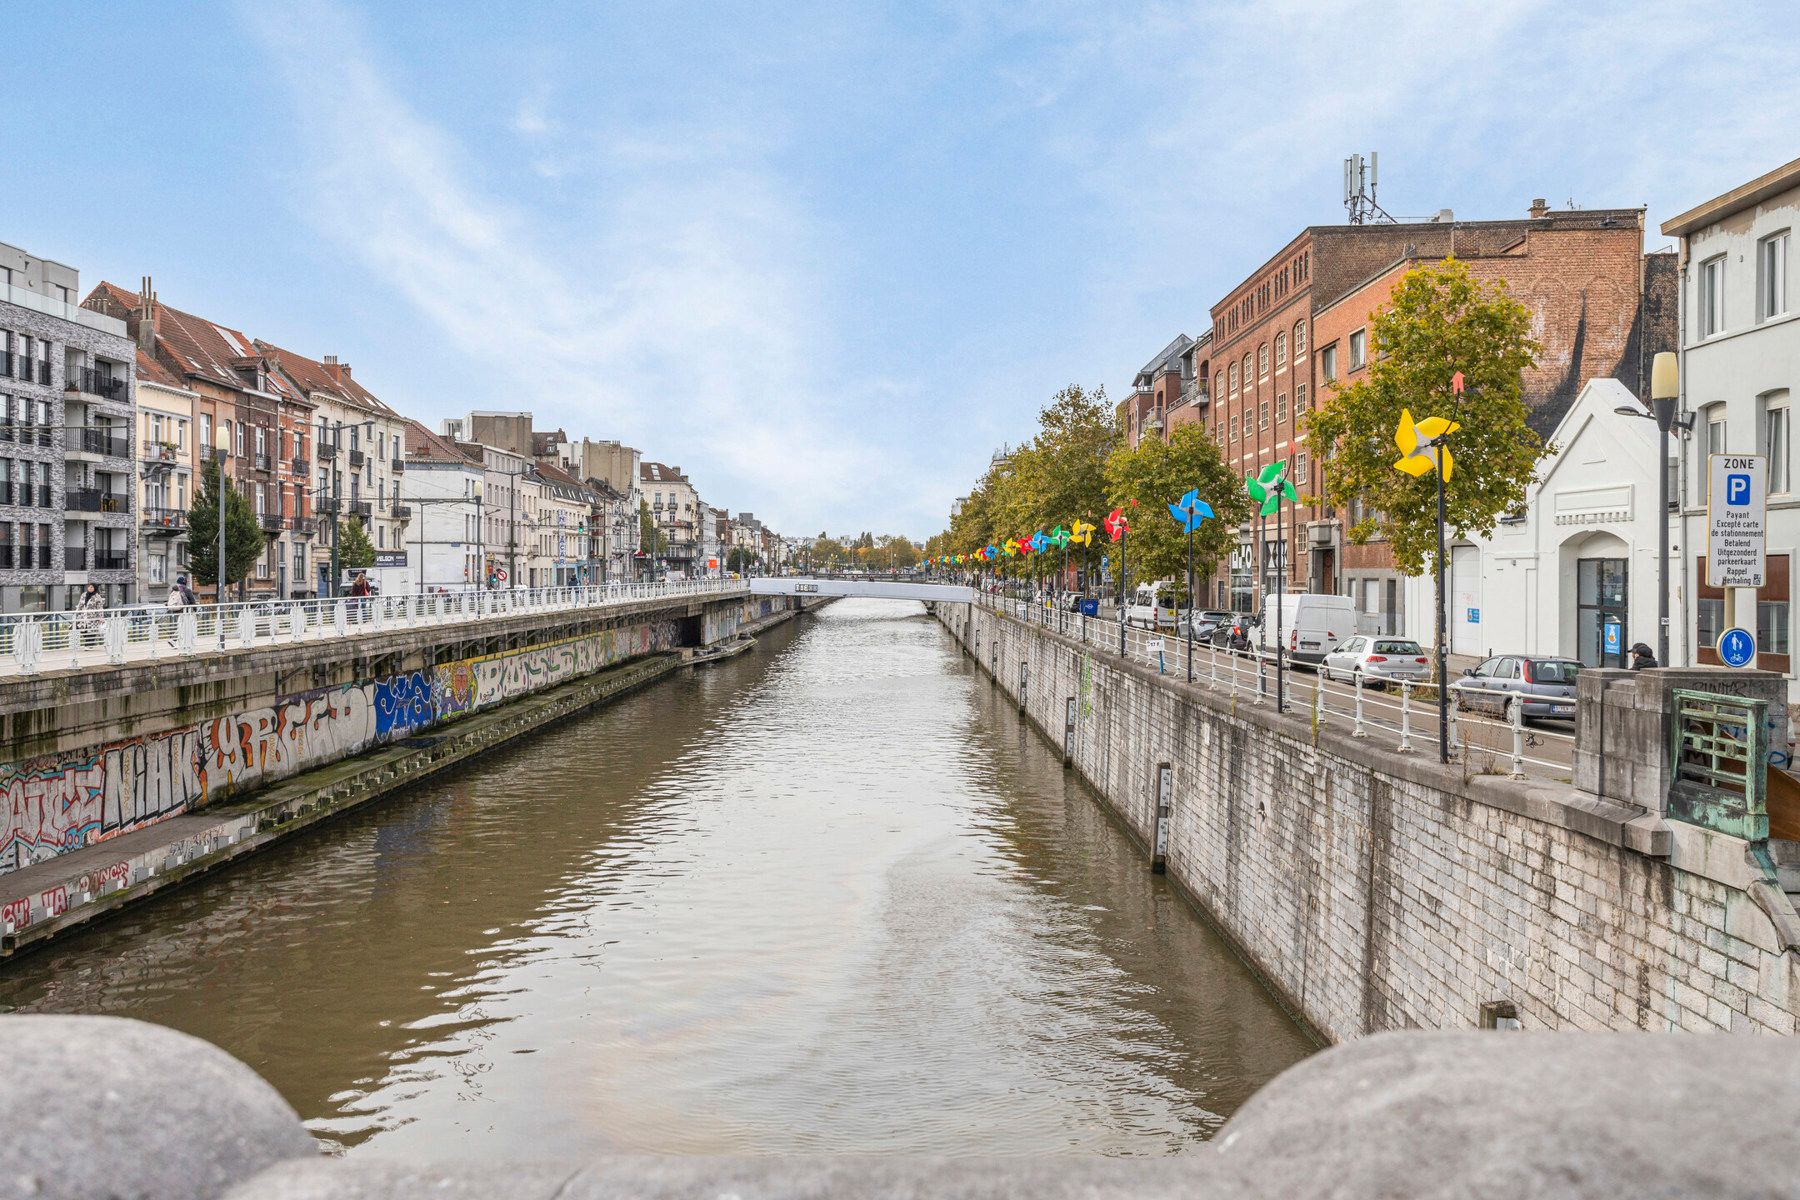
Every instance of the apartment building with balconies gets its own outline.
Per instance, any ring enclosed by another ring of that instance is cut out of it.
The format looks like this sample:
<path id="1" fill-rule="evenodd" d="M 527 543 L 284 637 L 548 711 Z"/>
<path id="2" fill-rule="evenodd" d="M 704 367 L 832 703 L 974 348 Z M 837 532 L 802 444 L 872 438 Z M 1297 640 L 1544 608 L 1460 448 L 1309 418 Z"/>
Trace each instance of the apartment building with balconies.
<path id="1" fill-rule="evenodd" d="M 138 464 L 138 600 L 144 603 L 163 602 L 176 576 L 187 570 L 189 517 L 196 482 L 194 408 L 196 393 L 141 349 L 136 356 L 136 396 Z"/>
<path id="2" fill-rule="evenodd" d="M 335 594 L 344 587 L 344 568 L 340 560 L 334 572 L 333 553 L 344 520 L 361 522 L 377 555 L 370 577 L 387 594 L 413 589 L 420 577 L 407 541 L 413 510 L 402 497 L 401 480 L 406 470 L 405 419 L 354 378 L 351 367 L 330 354 L 319 361 L 259 339 L 254 343 L 296 395 L 311 405 L 310 436 L 302 435 L 287 447 L 298 451 L 290 464 L 297 472 L 311 467 L 312 540 L 308 583 L 316 595 Z"/>
<path id="3" fill-rule="evenodd" d="M 701 547 L 699 497 L 692 483 L 678 467 L 644 460 L 640 465 L 640 488 L 651 515 L 652 545 L 646 548 L 649 564 L 656 578 L 693 578 L 696 559 Z"/>
<path id="4" fill-rule="evenodd" d="M 11 612 L 70 609 L 87 583 L 96 583 L 112 606 L 136 599 L 135 456 L 132 410 L 136 356 L 123 322 L 79 307 L 79 275 L 75 269 L 0 243 L 0 610 Z"/>

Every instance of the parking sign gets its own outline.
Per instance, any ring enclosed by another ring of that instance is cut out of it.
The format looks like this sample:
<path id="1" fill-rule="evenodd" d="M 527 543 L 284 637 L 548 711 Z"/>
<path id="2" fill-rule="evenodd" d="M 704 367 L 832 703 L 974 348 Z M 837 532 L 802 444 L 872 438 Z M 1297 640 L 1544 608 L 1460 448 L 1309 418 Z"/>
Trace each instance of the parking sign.
<path id="1" fill-rule="evenodd" d="M 1718 587 L 1757 588 L 1763 586 L 1766 548 L 1765 475 L 1766 460 L 1763 456 L 1711 454 L 1708 460 L 1708 505 L 1707 584 Z"/>

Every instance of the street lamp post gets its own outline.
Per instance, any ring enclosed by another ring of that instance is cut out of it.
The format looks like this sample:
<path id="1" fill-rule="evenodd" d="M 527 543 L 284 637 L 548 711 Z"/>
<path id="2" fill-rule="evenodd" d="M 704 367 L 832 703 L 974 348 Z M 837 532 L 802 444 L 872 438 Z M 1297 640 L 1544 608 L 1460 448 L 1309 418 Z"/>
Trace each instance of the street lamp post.
<path id="1" fill-rule="evenodd" d="M 225 472 L 226 461 L 230 446 L 230 438 L 221 426 L 215 430 L 214 442 L 218 497 L 217 564 L 217 592 L 216 603 L 222 607 L 226 601 L 227 583 L 226 530 L 226 497 L 225 490 L 228 485 Z M 224 645 L 224 623 L 222 613 L 217 621 L 220 646 Z"/>
<path id="2" fill-rule="evenodd" d="M 1674 352 L 1658 352 L 1653 359 L 1650 410 L 1646 412 L 1635 405 L 1620 405 L 1613 410 L 1622 415 L 1654 420 L 1658 429 L 1657 478 L 1658 482 L 1658 609 L 1657 650 L 1658 664 L 1669 666 L 1669 558 L 1670 554 L 1668 524 L 1669 496 L 1668 452 L 1671 431 L 1678 430 L 1685 434 L 1693 428 L 1696 420 L 1694 413 L 1678 414 L 1676 410 L 1679 394 L 1679 358 Z"/>

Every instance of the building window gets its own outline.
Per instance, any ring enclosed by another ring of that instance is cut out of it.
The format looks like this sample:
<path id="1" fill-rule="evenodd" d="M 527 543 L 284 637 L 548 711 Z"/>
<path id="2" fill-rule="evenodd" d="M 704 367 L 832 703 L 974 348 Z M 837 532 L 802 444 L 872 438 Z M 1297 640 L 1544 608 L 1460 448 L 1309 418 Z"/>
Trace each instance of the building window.
<path id="1" fill-rule="evenodd" d="M 1337 348 L 1335 343 L 1325 347 L 1321 350 L 1320 367 L 1323 380 L 1327 382 L 1335 382 L 1338 376 L 1337 369 Z"/>
<path id="2" fill-rule="evenodd" d="M 1366 334 L 1364 330 L 1358 330 L 1351 333 L 1348 340 L 1349 354 L 1349 369 L 1353 371 L 1362 368 L 1366 363 Z"/>
<path id="3" fill-rule="evenodd" d="M 1228 390 L 1230 394 L 1235 396 L 1238 390 L 1238 375 L 1236 363 L 1229 365 L 1228 374 Z"/>
<path id="4" fill-rule="evenodd" d="M 1307 326 L 1303 320 L 1296 323 L 1293 330 L 1293 351 L 1296 361 L 1307 351 Z"/>
<path id="5" fill-rule="evenodd" d="M 212 447 L 212 415 L 202 413 L 199 418 L 199 427 L 200 447 L 201 451 L 209 451 Z"/>
<path id="6" fill-rule="evenodd" d="M 246 453 L 245 427 L 240 422 L 237 427 L 235 438 L 235 452 L 238 457 L 244 457 Z"/>
<path id="7" fill-rule="evenodd" d="M 1301 453 L 1294 456 L 1293 479 L 1296 484 L 1304 484 L 1308 482 L 1309 464 L 1308 454 Z"/>
<path id="8" fill-rule="evenodd" d="M 1230 418 L 1230 441 L 1237 442 L 1239 435 L 1239 419 L 1237 414 L 1233 413 Z"/>
<path id="9" fill-rule="evenodd" d="M 1300 382 L 1296 385 L 1295 402 L 1295 410 L 1296 416 L 1301 413 L 1307 411 L 1308 403 L 1308 385 Z"/>
<path id="10" fill-rule="evenodd" d="M 1723 276 L 1725 261 L 1722 254 L 1702 263 L 1700 267 L 1698 307 L 1699 335 L 1703 338 L 1718 334 L 1724 329 L 1723 295 Z"/>
<path id="11" fill-rule="evenodd" d="M 1265 342 L 1258 347 L 1259 378 L 1265 380 L 1269 377 L 1270 369 L 1270 358 L 1269 345 Z"/>
<path id="12" fill-rule="evenodd" d="M 1241 358 L 1241 372 L 1244 389 L 1248 390 L 1251 386 L 1254 378 L 1252 360 L 1251 356 L 1247 351 Z"/>
<path id="13" fill-rule="evenodd" d="M 1772 494 L 1788 493 L 1791 489 L 1790 419 L 1786 392 L 1782 391 L 1765 398 L 1765 416 L 1768 492 Z"/>
<path id="14" fill-rule="evenodd" d="M 1267 429 L 1269 424 L 1269 403 L 1263 400 L 1258 407 L 1259 418 L 1258 429 Z"/>
<path id="15" fill-rule="evenodd" d="M 1757 318 L 1758 322 L 1787 313 L 1787 272 L 1790 235 L 1787 229 L 1759 240 L 1757 251 Z"/>
<path id="16" fill-rule="evenodd" d="M 1285 334 L 1277 334 L 1275 341 L 1275 362 L 1278 370 L 1287 364 L 1287 338 Z"/>
<path id="17" fill-rule="evenodd" d="M 1276 402 L 1275 420 L 1278 425 L 1287 419 L 1287 397 L 1286 393 L 1277 393 Z"/>

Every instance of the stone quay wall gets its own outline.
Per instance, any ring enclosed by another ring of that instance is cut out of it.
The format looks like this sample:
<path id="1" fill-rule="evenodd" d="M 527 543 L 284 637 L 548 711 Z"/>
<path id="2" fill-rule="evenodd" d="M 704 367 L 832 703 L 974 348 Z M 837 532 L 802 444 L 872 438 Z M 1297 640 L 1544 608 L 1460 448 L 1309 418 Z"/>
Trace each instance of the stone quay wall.
<path id="1" fill-rule="evenodd" d="M 1284 713 L 1173 679 L 1066 636 L 979 605 L 942 605 L 939 620 L 1055 745 L 1062 746 L 1073 703 L 1072 764 L 1154 856 L 1161 765 L 1171 771 L 1165 869 L 1299 1016 L 1331 1042 L 1391 1029 L 1472 1027 L 1483 1023 L 1485 1006 L 1509 1002 L 1525 1029 L 1796 1031 L 1795 926 L 1789 900 L 1750 860 L 1747 843 L 1663 819 L 1659 808 L 1599 798 L 1563 784 L 1475 775 L 1335 725 L 1315 726 L 1310 711 Z"/>
<path id="2" fill-rule="evenodd" d="M 336 642 L 267 646 L 89 671 L 50 672 L 0 687 L 0 878 L 14 871 L 420 733 L 450 721 L 646 656 L 718 640 L 788 607 L 785 601 L 736 596 L 646 600 L 638 604 L 356 635 Z"/>

